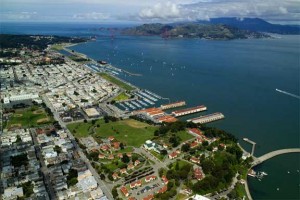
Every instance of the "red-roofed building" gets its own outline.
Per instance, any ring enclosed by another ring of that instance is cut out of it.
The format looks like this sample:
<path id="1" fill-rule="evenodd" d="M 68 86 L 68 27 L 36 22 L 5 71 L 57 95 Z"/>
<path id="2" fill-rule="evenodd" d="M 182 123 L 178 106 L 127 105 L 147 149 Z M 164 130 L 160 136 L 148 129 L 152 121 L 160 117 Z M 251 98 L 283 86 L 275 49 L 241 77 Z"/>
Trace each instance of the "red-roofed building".
<path id="1" fill-rule="evenodd" d="M 154 196 L 155 195 L 152 194 L 148 195 L 148 196 L 143 198 L 143 200 L 150 200 L 154 199 Z"/>
<path id="2" fill-rule="evenodd" d="M 115 139 L 113 136 L 109 136 L 108 138 L 111 142 L 112 141 Z"/>
<path id="3" fill-rule="evenodd" d="M 107 145 L 103 145 L 99 148 L 103 151 L 107 151 L 111 148 Z"/>
<path id="4" fill-rule="evenodd" d="M 198 167 L 199 168 L 195 168 L 194 171 L 194 177 L 198 180 L 202 180 L 204 177 L 204 175 L 201 169 Z"/>
<path id="5" fill-rule="evenodd" d="M 122 168 L 124 169 L 120 169 L 120 173 L 123 174 L 127 174 L 127 172 L 126 168 Z"/>
<path id="6" fill-rule="evenodd" d="M 195 157 L 191 157 L 190 160 L 191 162 L 195 163 L 200 164 L 200 159 L 199 159 Z"/>
<path id="7" fill-rule="evenodd" d="M 150 175 L 145 178 L 145 182 L 149 182 L 156 179 L 157 177 L 154 175 Z"/>
<path id="8" fill-rule="evenodd" d="M 122 188 L 120 189 L 124 196 L 127 197 L 129 196 L 128 189 L 127 191 L 126 187 L 122 186 L 124 187 L 120 187 Z"/>
<path id="9" fill-rule="evenodd" d="M 170 154 L 169 155 L 169 159 L 173 159 L 178 157 L 179 153 L 178 153 L 175 151 Z"/>
<path id="10" fill-rule="evenodd" d="M 131 162 L 129 165 L 128 163 L 127 169 L 130 170 L 134 169 L 134 166 Z"/>
<path id="11" fill-rule="evenodd" d="M 113 142 L 112 145 L 115 150 L 119 150 L 120 148 L 120 142 Z"/>
<path id="12" fill-rule="evenodd" d="M 103 154 L 99 154 L 98 157 L 100 159 L 104 159 L 105 157 L 105 155 Z"/>
<path id="13" fill-rule="evenodd" d="M 166 186 L 168 184 L 168 180 L 166 176 L 164 175 L 163 174 L 162 179 L 163 182 Z"/>
<path id="14" fill-rule="evenodd" d="M 196 141 L 198 144 L 202 144 L 203 140 L 201 137 L 198 137 L 197 136 Z"/>
<path id="15" fill-rule="evenodd" d="M 121 158 L 123 158 L 123 154 L 122 153 L 118 153 L 118 157 Z"/>
<path id="16" fill-rule="evenodd" d="M 139 159 L 138 161 L 137 159 L 134 163 L 135 166 L 139 165 L 140 163 Z"/>
<path id="17" fill-rule="evenodd" d="M 130 184 L 130 188 L 140 187 L 142 185 L 142 181 L 141 180 L 137 180 L 139 181 L 133 182 Z"/>
<path id="18" fill-rule="evenodd" d="M 132 157 L 132 153 L 127 153 L 125 154 L 129 157 Z"/>
<path id="19" fill-rule="evenodd" d="M 112 174 L 113 179 L 115 180 L 119 178 L 118 172 L 117 174 L 116 172 Z"/>
<path id="20" fill-rule="evenodd" d="M 134 197 L 129 197 L 128 200 L 136 200 L 136 198 Z"/>
<path id="21" fill-rule="evenodd" d="M 114 155 L 112 154 L 111 153 L 108 157 L 109 160 L 113 160 L 114 159 Z"/>
<path id="22" fill-rule="evenodd" d="M 200 144 L 196 142 L 192 142 L 191 144 L 190 142 L 190 148 L 195 148 Z"/>
<path id="23" fill-rule="evenodd" d="M 168 188 L 167 185 L 163 186 L 157 193 L 165 193 L 166 192 Z"/>

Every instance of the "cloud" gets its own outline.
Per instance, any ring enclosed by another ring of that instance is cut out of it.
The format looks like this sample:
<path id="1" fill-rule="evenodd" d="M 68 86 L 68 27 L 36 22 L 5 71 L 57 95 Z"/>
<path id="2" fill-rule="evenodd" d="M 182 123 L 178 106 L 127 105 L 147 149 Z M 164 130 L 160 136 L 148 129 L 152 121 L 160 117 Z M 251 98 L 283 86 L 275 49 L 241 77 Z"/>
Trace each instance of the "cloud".
<path id="1" fill-rule="evenodd" d="M 210 18 L 221 17 L 237 17 L 241 18 L 250 17 L 256 17 L 263 18 L 267 20 L 286 21 L 291 21 L 289 20 L 298 21 L 300 18 L 300 12 L 299 1 L 295 0 L 227 0 L 204 0 L 194 3 L 170 3 L 172 2 L 154 4 L 154 6 L 145 8 L 141 10 L 138 14 L 139 20 L 151 20 L 149 21 L 158 20 L 172 21 L 189 20 L 191 21 L 196 20 L 209 20 Z"/>
<path id="2" fill-rule="evenodd" d="M 21 20 L 21 21 L 25 20 L 29 20 L 36 19 L 38 17 L 38 13 L 36 12 L 28 12 L 22 11 L 24 12 L 2 12 L 0 13 L 0 17 L 1 19 L 12 20 Z"/>
<path id="3" fill-rule="evenodd" d="M 73 15 L 73 19 L 80 20 L 106 20 L 110 19 L 110 15 L 104 13 L 98 12 L 92 12 L 90 13 L 83 13 L 75 14 Z"/>
<path id="4" fill-rule="evenodd" d="M 169 2 L 165 2 L 167 3 L 158 3 L 156 4 L 152 7 L 145 8 L 140 11 L 139 16 L 142 19 L 176 19 L 181 18 L 182 14 L 181 15 L 181 10 L 179 5 Z"/>

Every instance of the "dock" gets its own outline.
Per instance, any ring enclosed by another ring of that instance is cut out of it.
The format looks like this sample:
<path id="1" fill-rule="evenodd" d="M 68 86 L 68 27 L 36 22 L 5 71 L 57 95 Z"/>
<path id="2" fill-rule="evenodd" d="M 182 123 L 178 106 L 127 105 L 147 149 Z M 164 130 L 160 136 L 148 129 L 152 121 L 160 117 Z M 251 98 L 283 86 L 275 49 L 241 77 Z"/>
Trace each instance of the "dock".
<path id="1" fill-rule="evenodd" d="M 186 104 L 186 102 L 184 101 L 180 101 L 176 102 L 168 104 L 161 105 L 160 108 L 163 110 L 165 110 L 178 107 L 185 106 Z"/>
<path id="2" fill-rule="evenodd" d="M 201 106 L 198 106 L 190 108 L 183 109 L 181 110 L 173 111 L 172 114 L 173 115 L 176 117 L 178 117 L 186 115 L 195 113 L 205 111 L 207 110 L 207 107 L 203 105 L 199 105 Z"/>
<path id="3" fill-rule="evenodd" d="M 212 113 L 214 114 L 210 114 L 208 115 L 202 116 L 195 118 L 187 120 L 189 122 L 198 123 L 202 124 L 211 122 L 223 119 L 224 118 L 226 117 L 221 113 Z"/>

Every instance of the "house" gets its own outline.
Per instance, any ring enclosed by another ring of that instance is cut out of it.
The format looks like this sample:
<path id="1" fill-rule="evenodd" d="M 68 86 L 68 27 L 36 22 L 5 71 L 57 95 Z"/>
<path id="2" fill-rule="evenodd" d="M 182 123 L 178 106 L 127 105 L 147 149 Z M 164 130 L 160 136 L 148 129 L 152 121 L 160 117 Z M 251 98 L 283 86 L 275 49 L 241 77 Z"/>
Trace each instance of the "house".
<path id="1" fill-rule="evenodd" d="M 166 184 L 165 186 L 164 186 L 160 189 L 159 189 L 157 193 L 165 193 L 166 192 L 168 188 Z"/>
<path id="2" fill-rule="evenodd" d="M 123 154 L 122 153 L 118 153 L 118 155 L 116 155 L 120 158 L 123 158 Z"/>
<path id="3" fill-rule="evenodd" d="M 197 136 L 196 141 L 198 144 L 202 144 L 203 140 L 201 137 L 198 137 Z"/>
<path id="4" fill-rule="evenodd" d="M 123 174 L 128 174 L 126 168 L 122 168 L 124 169 L 120 169 L 120 173 Z"/>
<path id="5" fill-rule="evenodd" d="M 139 181 L 133 182 L 130 184 L 130 188 L 133 188 L 138 187 L 142 185 L 142 181 L 141 180 L 137 180 Z"/>
<path id="6" fill-rule="evenodd" d="M 115 150 L 119 150 L 120 148 L 120 142 L 113 142 L 112 145 L 114 149 Z"/>
<path id="7" fill-rule="evenodd" d="M 178 157 L 179 153 L 175 151 L 170 154 L 169 155 L 169 159 L 174 159 Z"/>
<path id="8" fill-rule="evenodd" d="M 111 148 L 107 145 L 103 145 L 99 148 L 103 151 L 107 151 Z"/>
<path id="9" fill-rule="evenodd" d="M 129 197 L 128 200 L 136 200 L 136 198 L 134 197 Z"/>
<path id="10" fill-rule="evenodd" d="M 115 138 L 112 136 L 110 136 L 109 135 L 108 140 L 113 141 Z"/>
<path id="11" fill-rule="evenodd" d="M 164 174 L 162 177 L 163 184 L 166 185 L 168 184 L 168 180 Z"/>
<path id="12" fill-rule="evenodd" d="M 117 174 L 116 172 L 112 174 L 113 179 L 115 180 L 119 178 L 118 172 Z"/>
<path id="13" fill-rule="evenodd" d="M 113 160 L 114 159 L 114 155 L 112 154 L 111 153 L 108 157 L 109 160 Z"/>
<path id="14" fill-rule="evenodd" d="M 104 159 L 105 157 L 105 155 L 103 154 L 99 154 L 98 157 L 100 159 Z"/>
<path id="15" fill-rule="evenodd" d="M 201 169 L 198 167 L 194 169 L 194 176 L 197 180 L 201 180 L 205 177 L 204 176 Z"/>
<path id="16" fill-rule="evenodd" d="M 195 163 L 200 164 L 200 159 L 199 159 L 195 157 L 191 157 L 190 160 L 191 162 Z"/>
<path id="17" fill-rule="evenodd" d="M 154 199 L 154 195 L 152 194 L 149 195 L 143 198 L 143 200 L 150 200 Z"/>
<path id="18" fill-rule="evenodd" d="M 149 182 L 156 179 L 156 176 L 154 175 L 149 175 L 151 176 L 147 176 L 145 179 L 145 182 Z"/>
<path id="19" fill-rule="evenodd" d="M 130 163 L 129 165 L 128 163 L 127 169 L 130 170 L 134 169 L 134 165 Z"/>
<path id="20" fill-rule="evenodd" d="M 126 154 L 129 158 L 132 157 L 132 153 L 126 153 Z"/>
<path id="21" fill-rule="evenodd" d="M 140 163 L 139 159 L 138 161 L 137 159 L 134 163 L 135 166 L 139 165 Z"/>
<path id="22" fill-rule="evenodd" d="M 190 143 L 190 148 L 194 148 L 198 146 L 199 143 L 195 142 L 191 142 L 193 143 Z"/>
<path id="23" fill-rule="evenodd" d="M 203 135 L 202 131 L 198 130 L 200 129 L 195 128 L 191 128 L 187 130 L 189 131 L 188 132 L 191 134 L 196 135 L 202 137 Z"/>
<path id="24" fill-rule="evenodd" d="M 124 185 L 123 188 L 122 186 L 120 190 L 126 198 L 127 196 L 128 198 L 129 194 L 128 191 Z"/>
<path id="25" fill-rule="evenodd" d="M 150 151 L 152 150 L 158 153 L 160 153 L 163 148 L 159 145 L 155 143 L 150 140 L 147 140 L 143 146 L 146 150 Z"/>

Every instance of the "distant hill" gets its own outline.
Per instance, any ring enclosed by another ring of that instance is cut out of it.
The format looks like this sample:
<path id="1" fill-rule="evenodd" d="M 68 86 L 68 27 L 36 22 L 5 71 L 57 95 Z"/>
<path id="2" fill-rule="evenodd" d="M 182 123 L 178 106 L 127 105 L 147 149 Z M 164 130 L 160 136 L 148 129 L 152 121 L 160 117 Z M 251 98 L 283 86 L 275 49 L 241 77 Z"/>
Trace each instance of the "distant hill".
<path id="1" fill-rule="evenodd" d="M 245 18 L 241 19 L 233 17 L 231 18 L 213 18 L 209 20 L 211 21 L 206 21 L 200 20 L 202 21 L 197 21 L 197 23 L 202 24 L 222 24 L 232 26 L 240 29 L 253 31 L 264 32 L 282 34 L 300 34 L 300 26 L 294 25 L 286 25 L 272 24 L 262 19 L 258 18 Z"/>
<path id="2" fill-rule="evenodd" d="M 197 38 L 217 40 L 243 39 L 252 38 L 260 38 L 269 37 L 267 34 L 259 33 L 254 31 L 242 30 L 231 26 L 220 24 L 207 24 L 189 23 L 171 24 L 173 25 L 167 24 L 154 23 L 152 24 L 146 24 L 139 26 L 131 28 L 127 28 L 122 30 L 122 34 L 128 35 L 151 36 L 161 36 L 165 38 Z"/>

